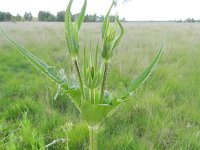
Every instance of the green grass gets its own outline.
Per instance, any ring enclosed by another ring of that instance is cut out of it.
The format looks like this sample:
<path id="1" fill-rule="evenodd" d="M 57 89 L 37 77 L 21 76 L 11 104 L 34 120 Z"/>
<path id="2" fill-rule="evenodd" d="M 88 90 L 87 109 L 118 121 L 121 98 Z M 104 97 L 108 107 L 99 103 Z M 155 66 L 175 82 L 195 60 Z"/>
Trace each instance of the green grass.
<path id="1" fill-rule="evenodd" d="M 112 59 L 107 88 L 120 93 L 125 86 L 145 68 L 155 55 L 164 40 L 166 41 L 162 55 L 155 70 L 149 79 L 135 94 L 130 101 L 126 103 L 108 119 L 102 124 L 98 135 L 98 150 L 147 150 L 152 149 L 165 150 L 196 150 L 200 149 L 200 100 L 199 102 L 200 92 L 199 86 L 200 84 L 199 72 L 200 58 L 200 24 L 174 23 L 124 23 L 125 34 Z M 38 71 L 9 44 L 1 34 L 0 39 L 0 150 L 40 149 L 54 140 L 62 138 L 67 139 L 67 135 L 63 130 L 64 123 L 73 122 L 73 127 L 69 133 L 69 147 L 73 150 L 77 150 L 88 149 L 88 132 L 86 123 L 82 121 L 78 111 L 66 96 L 60 95 L 56 101 L 53 98 L 56 91 L 56 86 L 52 83 L 42 74 Z M 46 62 L 59 68 L 64 67 L 67 73 L 74 72 L 74 68 L 70 67 L 71 63 L 61 27 L 58 23 L 1 23 L 0 25 L 14 38 L 21 43 L 34 54 Z M 80 36 L 82 48 L 85 41 L 88 42 L 92 39 L 98 40 L 100 31 L 100 24 L 96 23 L 84 23 Z M 48 148 L 51 150 L 61 150 L 66 148 L 68 142 L 62 143 L 60 142 Z"/>

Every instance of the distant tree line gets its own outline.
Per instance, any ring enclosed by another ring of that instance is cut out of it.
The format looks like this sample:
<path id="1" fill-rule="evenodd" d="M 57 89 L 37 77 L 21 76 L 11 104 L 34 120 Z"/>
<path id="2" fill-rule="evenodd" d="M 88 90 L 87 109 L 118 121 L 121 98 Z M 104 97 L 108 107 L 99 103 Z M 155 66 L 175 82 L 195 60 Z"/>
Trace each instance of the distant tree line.
<path id="1" fill-rule="evenodd" d="M 24 16 L 22 16 L 18 14 L 15 16 L 14 16 L 9 12 L 1 12 L 0 10 L 0 21 L 32 21 L 33 17 L 31 12 L 25 12 Z"/>
<path id="2" fill-rule="evenodd" d="M 65 11 L 59 11 L 56 16 L 52 14 L 48 11 L 39 11 L 38 16 L 38 17 L 33 20 L 35 20 L 46 22 L 64 22 L 65 16 Z M 22 16 L 18 14 L 15 16 L 14 16 L 9 12 L 1 12 L 0 10 L 0 22 L 6 21 L 10 21 L 14 22 L 19 21 L 32 21 L 33 19 L 33 16 L 31 12 L 24 12 L 26 13 Z M 84 20 L 84 22 L 102 22 L 104 18 L 104 16 L 102 15 L 98 16 L 97 14 L 90 15 L 92 14 L 86 14 Z M 175 20 L 171 22 L 177 22 L 179 23 L 184 22 L 189 23 L 200 22 L 200 18 L 199 20 L 195 20 L 194 18 L 188 18 L 184 20 Z M 116 17 L 119 19 L 119 16 L 117 16 L 111 15 L 110 18 L 111 22 L 114 22 Z M 74 21 L 77 17 L 80 14 L 71 14 L 72 21 Z M 125 18 L 122 18 L 121 21 L 126 21 Z M 124 0 L 124 2 L 131 1 L 129 0 Z"/>
<path id="3" fill-rule="evenodd" d="M 56 16 L 55 16 L 48 11 L 39 11 L 38 15 L 38 19 L 37 17 L 36 20 L 46 22 L 64 22 L 65 16 L 65 11 L 59 11 Z M 25 12 L 24 16 L 21 16 L 18 14 L 15 16 L 8 12 L 0 12 L 0 21 L 32 21 L 33 19 L 32 13 L 30 12 Z M 104 18 L 104 16 L 99 16 L 96 14 L 91 15 L 87 14 L 86 13 L 84 20 L 84 22 L 102 22 Z M 77 17 L 80 14 L 71 14 L 72 21 L 74 21 Z M 114 16 L 110 16 L 111 23 L 112 22 L 114 22 L 116 17 L 119 19 L 119 18 L 120 17 L 112 15 Z M 125 21 L 125 18 L 120 19 L 123 21 Z"/>
<path id="4" fill-rule="evenodd" d="M 200 22 L 200 20 L 196 20 L 193 18 L 188 18 L 184 20 L 181 20 L 181 19 L 176 22 L 185 22 L 189 23 Z"/>
<path id="5" fill-rule="evenodd" d="M 7 12 L 0 12 L 0 21 L 10 21 L 12 16 L 11 13 Z"/>
<path id="6" fill-rule="evenodd" d="M 38 21 L 43 21 L 47 22 L 45 21 L 52 22 L 56 21 L 59 22 L 64 22 L 65 16 L 65 11 L 62 11 L 58 12 L 56 16 L 55 16 L 48 11 L 39 11 L 38 16 Z M 102 16 L 99 16 L 96 14 L 91 15 L 87 14 L 86 13 L 84 20 L 84 22 L 102 22 L 104 18 L 104 16 L 100 15 Z M 74 21 L 77 17 L 80 14 L 71 14 L 72 21 Z M 117 16 L 110 16 L 111 23 L 112 22 L 114 22 L 116 17 Z M 121 19 L 124 21 L 125 21 L 125 18 Z M 119 19 L 118 15 L 117 18 Z"/>

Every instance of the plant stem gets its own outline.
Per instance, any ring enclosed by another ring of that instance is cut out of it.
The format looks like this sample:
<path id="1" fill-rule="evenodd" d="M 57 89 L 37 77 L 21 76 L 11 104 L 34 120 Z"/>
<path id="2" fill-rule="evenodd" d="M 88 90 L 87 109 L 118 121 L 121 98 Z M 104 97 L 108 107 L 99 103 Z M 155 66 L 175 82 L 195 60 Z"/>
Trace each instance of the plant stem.
<path id="1" fill-rule="evenodd" d="M 75 68 L 77 72 L 79 83 L 80 88 L 81 92 L 83 94 L 83 98 L 85 96 L 83 88 L 83 84 L 81 75 L 80 70 L 80 69 L 77 59 L 74 60 Z"/>
<path id="2" fill-rule="evenodd" d="M 104 65 L 105 67 L 104 66 L 104 71 L 102 83 L 101 88 L 100 101 L 100 103 L 103 103 L 104 94 L 105 90 L 106 82 L 108 73 L 109 63 L 106 61 Z"/>
<path id="3" fill-rule="evenodd" d="M 97 140 L 98 126 L 88 126 L 89 132 L 89 150 L 97 150 Z"/>
<path id="4" fill-rule="evenodd" d="M 67 143 L 66 150 L 69 150 L 69 138 L 67 133 Z"/>
<path id="5" fill-rule="evenodd" d="M 95 89 L 90 89 L 90 93 L 91 103 L 95 104 Z"/>
<path id="6" fill-rule="evenodd" d="M 94 105 L 95 103 L 95 96 L 96 92 L 95 94 L 95 89 L 93 89 L 93 97 L 94 95 L 93 100 Z"/>

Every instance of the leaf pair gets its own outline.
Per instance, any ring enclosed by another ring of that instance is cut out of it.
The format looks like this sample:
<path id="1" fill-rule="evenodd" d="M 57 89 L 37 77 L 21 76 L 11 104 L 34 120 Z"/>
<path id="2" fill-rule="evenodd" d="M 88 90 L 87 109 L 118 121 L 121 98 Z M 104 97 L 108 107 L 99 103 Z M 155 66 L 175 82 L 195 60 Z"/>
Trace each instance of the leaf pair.
<path id="1" fill-rule="evenodd" d="M 113 109 L 117 107 L 120 103 L 113 103 L 113 105 L 103 104 L 93 104 L 85 100 L 81 100 L 81 102 L 80 104 L 81 94 L 80 90 L 77 90 L 71 89 L 67 91 L 67 93 L 70 98 L 74 102 L 76 106 L 79 110 L 80 111 L 82 116 L 90 126 L 98 126 L 108 115 L 108 114 L 112 112 Z"/>
<path id="2" fill-rule="evenodd" d="M 80 13 L 78 16 L 78 17 L 75 22 L 72 22 L 71 17 L 71 12 L 70 12 L 73 1 L 74 0 L 70 0 L 70 1 L 66 10 L 65 19 L 65 36 L 66 38 L 69 51 L 70 54 L 72 58 L 76 58 L 78 56 L 79 50 L 79 31 L 82 23 L 84 19 L 85 12 L 86 10 L 87 0 L 84 0 L 84 3 Z"/>

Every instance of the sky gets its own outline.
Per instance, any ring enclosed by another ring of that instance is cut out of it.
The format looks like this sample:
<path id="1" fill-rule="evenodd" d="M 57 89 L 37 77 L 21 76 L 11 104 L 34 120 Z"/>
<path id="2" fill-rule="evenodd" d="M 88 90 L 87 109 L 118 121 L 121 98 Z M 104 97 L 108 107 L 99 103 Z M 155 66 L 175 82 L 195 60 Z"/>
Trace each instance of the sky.
<path id="1" fill-rule="evenodd" d="M 120 18 L 124 18 L 129 21 L 135 21 L 164 20 L 177 20 L 181 19 L 184 20 L 188 18 L 200 19 L 200 0 L 132 0 L 124 4 L 119 0 L 118 6 L 113 9 L 111 14 L 119 14 Z M 65 10 L 69 0 L 0 0 L 0 11 L 7 12 L 11 12 L 13 16 L 18 13 L 23 16 L 25 12 L 29 12 L 31 11 L 34 17 L 37 17 L 38 12 L 41 10 L 45 11 L 49 11 L 53 14 L 56 15 L 58 11 Z M 87 10 L 86 13 L 88 14 L 92 14 L 105 15 L 109 7 L 113 0 L 88 0 Z M 72 7 L 72 13 L 78 13 L 83 3 L 83 0 L 74 0 Z"/>

